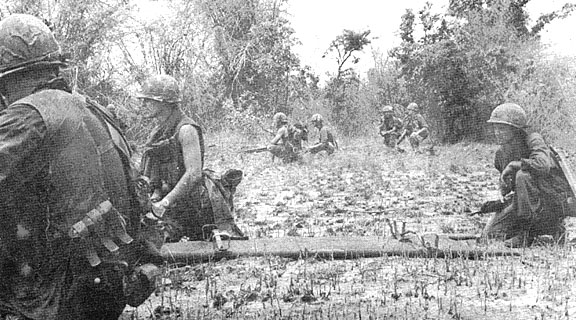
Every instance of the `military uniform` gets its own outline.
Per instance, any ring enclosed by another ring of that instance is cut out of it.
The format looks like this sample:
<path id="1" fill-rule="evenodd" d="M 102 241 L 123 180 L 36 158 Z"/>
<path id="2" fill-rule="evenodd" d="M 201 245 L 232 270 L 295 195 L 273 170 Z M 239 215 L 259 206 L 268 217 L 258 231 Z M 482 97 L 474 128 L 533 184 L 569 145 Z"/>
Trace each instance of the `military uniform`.
<path id="1" fill-rule="evenodd" d="M 311 121 L 319 130 L 319 139 L 318 143 L 308 148 L 308 152 L 314 154 L 322 151 L 326 151 L 328 155 L 333 154 L 338 147 L 338 145 L 334 134 L 333 133 L 332 129 L 324 125 L 322 116 L 320 114 L 316 114 L 312 116 Z"/>
<path id="2" fill-rule="evenodd" d="M 504 123 L 508 121 L 517 128 L 515 138 L 504 144 L 496 152 L 494 165 L 500 173 L 511 177 L 508 183 L 501 183 L 501 193 L 509 198 L 504 209 L 496 212 L 486 226 L 483 232 L 484 237 L 499 238 L 509 241 L 510 246 L 516 246 L 529 245 L 534 238 L 539 235 L 552 235 L 558 238 L 563 236 L 564 232 L 563 220 L 568 214 L 567 199 L 571 193 L 569 184 L 548 146 L 539 133 L 525 131 L 525 120 L 512 121 L 498 119 L 505 117 L 500 114 L 507 109 L 523 114 L 523 110 L 515 104 L 504 104 L 495 109 L 489 122 L 498 123 Z M 510 168 L 513 163 L 519 164 L 514 169 Z"/>
<path id="3" fill-rule="evenodd" d="M 281 137 L 276 143 L 269 146 L 269 151 L 276 157 L 281 158 L 285 163 L 292 162 L 298 160 L 298 155 L 291 140 L 289 131 L 288 124 L 286 124 L 277 130 L 276 137 Z"/>
<path id="4" fill-rule="evenodd" d="M 221 178 L 209 170 L 203 170 L 200 180 L 183 192 L 177 194 L 163 219 L 168 224 L 168 241 L 179 241 L 184 235 L 191 240 L 201 240 L 212 235 L 209 228 L 205 230 L 204 226 L 215 226 L 221 231 L 227 231 L 233 238 L 245 237 L 234 222 L 232 215 L 233 209 L 233 195 L 236 186 L 240 183 L 242 172 L 238 170 L 230 170 L 228 175 Z M 185 174 L 186 170 L 183 147 L 180 141 L 180 132 L 183 127 L 188 126 L 194 128 L 199 139 L 200 155 L 200 169 L 204 167 L 205 144 L 202 129 L 191 119 L 185 116 L 177 106 L 164 106 L 171 109 L 169 117 L 153 129 L 145 146 L 145 151 L 142 158 L 142 174 L 150 179 L 151 189 L 157 192 L 155 196 L 162 199 L 172 192 Z M 164 75 L 159 75 L 148 80 L 140 97 L 145 99 L 151 97 L 155 99 L 166 100 L 166 91 L 170 91 L 169 83 L 174 84 L 170 95 L 174 96 L 171 102 L 178 100 L 177 84 L 174 78 Z M 152 92 L 160 85 L 157 93 Z"/>
<path id="5" fill-rule="evenodd" d="M 202 182 L 194 186 L 192 191 L 181 195 L 176 201 L 175 205 L 169 209 L 167 220 L 170 226 L 169 235 L 169 240 L 176 241 L 185 236 L 192 240 L 203 240 L 203 226 L 210 225 L 217 225 L 220 230 L 229 232 L 232 236 L 243 237 L 242 233 L 234 223 L 232 215 L 232 195 L 237 184 L 223 184 L 214 173 L 204 169 Z M 173 189 L 185 172 L 185 168 L 182 147 L 178 138 L 178 134 L 182 126 L 191 126 L 195 128 L 200 138 L 201 157 L 203 166 L 205 147 L 201 128 L 192 120 L 182 114 L 180 110 L 175 110 L 166 123 L 156 128 L 151 135 L 146 147 L 142 162 L 143 174 L 150 178 L 152 188 L 161 190 L 160 197 L 164 197 Z"/>
<path id="6" fill-rule="evenodd" d="M 413 115 L 408 115 L 404 121 L 405 126 L 406 134 L 413 149 L 418 149 L 420 143 L 424 140 L 429 136 L 429 132 L 428 125 L 424 118 L 421 114 L 418 113 Z"/>
<path id="7" fill-rule="evenodd" d="M 288 163 L 297 161 L 301 159 L 301 155 L 299 153 L 302 147 L 301 143 L 302 139 L 305 135 L 304 128 L 299 129 L 293 125 L 288 124 L 288 118 L 284 113 L 279 112 L 274 115 L 273 120 L 277 130 L 276 134 L 268 148 L 268 150 L 272 153 L 273 157 L 277 157 L 283 160 L 283 162 Z"/>
<path id="8" fill-rule="evenodd" d="M 384 143 L 387 147 L 392 148 L 396 148 L 397 141 L 402 132 L 403 125 L 402 121 L 397 117 L 391 115 L 383 117 L 383 118 L 379 127 L 379 134 L 384 137 Z"/>
<path id="9" fill-rule="evenodd" d="M 153 273 L 159 269 L 148 262 L 160 261 L 158 246 L 149 251 L 151 243 L 142 238 L 140 219 L 142 213 L 133 182 L 134 172 L 130 164 L 130 150 L 120 131 L 110 121 L 110 116 L 99 106 L 76 94 L 71 94 L 64 80 L 55 76 L 60 65 L 59 47 L 48 28 L 37 18 L 27 15 L 13 15 L 0 22 L 0 49 L 8 49 L 21 54 L 3 56 L 0 61 L 0 77 L 15 77 L 23 86 L 2 92 L 10 101 L 9 107 L 0 112 L 0 214 L 4 227 L 0 229 L 0 271 L 3 280 L 0 286 L 0 315 L 12 314 L 32 319 L 116 319 L 127 304 L 137 306 L 147 298 L 154 288 Z M 24 97 L 11 102 L 14 93 Z M 39 83 L 33 90 L 26 86 L 34 82 Z M 12 78 L 3 84 L 11 85 Z"/>

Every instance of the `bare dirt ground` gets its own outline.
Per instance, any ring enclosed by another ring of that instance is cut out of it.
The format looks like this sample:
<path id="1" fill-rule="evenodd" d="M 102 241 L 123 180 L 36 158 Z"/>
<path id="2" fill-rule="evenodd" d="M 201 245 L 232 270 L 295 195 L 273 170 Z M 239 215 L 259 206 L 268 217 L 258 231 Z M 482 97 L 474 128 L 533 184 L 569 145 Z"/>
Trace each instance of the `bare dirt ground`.
<path id="1" fill-rule="evenodd" d="M 392 257 L 336 261 L 316 259 L 289 260 L 276 257 L 244 258 L 188 266 L 167 265 L 157 291 L 140 308 L 127 308 L 122 319 L 457 319 L 566 319 L 576 316 L 576 265 L 572 246 L 542 242 L 514 257 L 487 257 L 482 260 Z M 207 167 L 219 170 L 230 168 L 242 169 L 246 175 L 237 192 L 235 200 L 238 225 L 252 238 L 293 236 L 313 237 L 378 235 L 384 237 L 391 236 L 387 221 L 406 222 L 406 229 L 419 234 L 479 233 L 489 217 L 467 215 L 479 208 L 483 201 L 497 198 L 497 173 L 491 163 L 496 146 L 479 144 L 460 144 L 452 146 L 436 146 L 434 154 L 399 153 L 385 148 L 378 139 L 342 141 L 340 151 L 331 157 L 307 155 L 301 164 L 272 163 L 270 154 L 242 154 L 237 152 L 248 141 L 209 137 Z M 566 222 L 572 238 L 576 227 L 570 217 Z"/>

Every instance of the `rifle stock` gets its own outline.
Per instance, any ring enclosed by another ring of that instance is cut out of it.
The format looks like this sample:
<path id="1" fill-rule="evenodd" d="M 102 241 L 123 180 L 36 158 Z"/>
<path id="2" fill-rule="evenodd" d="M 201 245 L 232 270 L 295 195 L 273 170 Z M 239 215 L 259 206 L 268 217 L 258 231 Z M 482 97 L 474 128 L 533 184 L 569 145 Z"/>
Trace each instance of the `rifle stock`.
<path id="1" fill-rule="evenodd" d="M 258 147 L 256 148 L 244 150 L 241 152 L 249 154 L 256 153 L 264 152 L 268 151 L 268 147 Z"/>

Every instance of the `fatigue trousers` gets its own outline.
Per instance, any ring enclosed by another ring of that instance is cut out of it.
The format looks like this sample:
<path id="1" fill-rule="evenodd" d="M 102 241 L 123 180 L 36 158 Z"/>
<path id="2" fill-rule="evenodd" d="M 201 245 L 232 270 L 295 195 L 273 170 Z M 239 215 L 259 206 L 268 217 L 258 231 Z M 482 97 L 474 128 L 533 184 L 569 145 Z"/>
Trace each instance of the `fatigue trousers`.
<path id="1" fill-rule="evenodd" d="M 397 140 L 399 136 L 397 133 L 391 133 L 389 134 L 385 134 L 384 137 L 384 143 L 387 147 L 391 148 L 395 148 L 397 144 Z"/>
<path id="2" fill-rule="evenodd" d="M 564 218 L 562 203 L 549 198 L 539 187 L 536 181 L 532 175 L 524 170 L 517 171 L 515 182 L 515 194 L 510 205 L 499 212 L 495 213 L 483 230 L 483 237 L 490 238 L 497 238 L 504 240 L 512 238 L 519 235 L 526 235 L 529 240 L 540 235 L 551 235 L 555 237 L 560 237 L 564 234 L 565 230 L 563 222 Z"/>
<path id="3" fill-rule="evenodd" d="M 326 151 L 328 155 L 330 155 L 334 153 L 335 149 L 334 145 L 330 143 L 324 143 L 320 145 L 309 150 L 310 153 L 315 154 L 321 151 Z"/>
<path id="4" fill-rule="evenodd" d="M 274 145 L 269 148 L 269 150 L 274 156 L 279 158 L 283 160 L 285 163 L 294 162 L 298 160 L 299 159 L 299 155 L 293 151 L 291 147 L 289 147 L 282 145 Z"/>

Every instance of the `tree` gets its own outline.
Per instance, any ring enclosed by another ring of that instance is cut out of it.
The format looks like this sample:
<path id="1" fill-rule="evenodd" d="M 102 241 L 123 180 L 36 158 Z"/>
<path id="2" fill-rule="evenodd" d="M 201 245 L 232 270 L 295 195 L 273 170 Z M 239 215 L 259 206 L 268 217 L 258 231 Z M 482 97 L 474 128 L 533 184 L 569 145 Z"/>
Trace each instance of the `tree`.
<path id="1" fill-rule="evenodd" d="M 533 58 L 539 54 L 538 36 L 527 28 L 528 17 L 524 7 L 530 0 L 451 0 L 447 13 L 440 15 L 430 14 L 431 7 L 428 3 L 418 14 L 420 25 L 424 30 L 424 35 L 418 40 L 414 40 L 414 32 L 416 16 L 411 11 L 407 11 L 400 26 L 400 35 L 403 41 L 400 46 L 391 51 L 391 56 L 399 61 L 402 79 L 406 84 L 412 100 L 423 101 L 427 107 L 426 111 L 434 123 L 441 140 L 453 142 L 467 137 L 477 139 L 485 137 L 483 128 L 494 106 L 507 100 L 511 91 L 516 90 L 519 83 L 518 79 L 528 76 L 531 60 L 529 56 Z M 570 9 L 563 9 L 565 13 Z"/>
<path id="2" fill-rule="evenodd" d="M 366 45 L 370 44 L 371 40 L 368 38 L 370 30 L 359 32 L 348 30 L 344 30 L 342 34 L 337 36 L 331 43 L 322 57 L 334 56 L 337 66 L 336 74 L 328 82 L 326 90 L 326 97 L 332 107 L 332 115 L 342 131 L 346 134 L 353 132 L 355 129 L 355 123 L 351 117 L 358 114 L 353 111 L 357 104 L 357 97 L 360 86 L 360 80 L 357 74 L 351 66 L 345 67 L 351 64 L 357 64 L 361 58 L 356 56 L 356 53 L 363 50 Z"/>
<path id="3" fill-rule="evenodd" d="M 223 89 L 222 100 L 231 99 L 236 107 L 243 109 L 252 108 L 259 113 L 268 113 L 278 111 L 287 111 L 291 95 L 290 88 L 291 75 L 299 72 L 299 60 L 292 51 L 292 46 L 298 42 L 293 36 L 294 32 L 284 14 L 285 0 L 243 0 L 225 1 L 200 0 L 202 11 L 208 17 L 209 28 L 214 32 L 214 46 L 219 64 L 219 69 L 216 75 L 216 80 Z"/>

